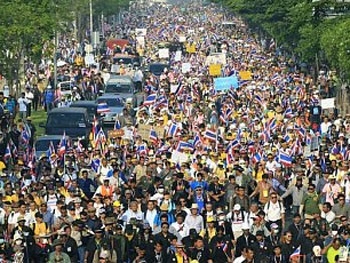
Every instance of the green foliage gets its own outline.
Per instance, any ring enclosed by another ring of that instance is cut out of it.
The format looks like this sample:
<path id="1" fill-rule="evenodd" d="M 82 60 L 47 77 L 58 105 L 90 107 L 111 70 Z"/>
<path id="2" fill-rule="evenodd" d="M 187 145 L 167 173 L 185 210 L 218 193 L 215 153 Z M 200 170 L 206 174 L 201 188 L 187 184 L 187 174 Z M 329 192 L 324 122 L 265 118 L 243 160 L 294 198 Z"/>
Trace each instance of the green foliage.
<path id="1" fill-rule="evenodd" d="M 103 14 L 105 16 L 111 16 L 117 14 L 118 10 L 122 7 L 124 7 L 128 6 L 129 0 L 92 0 L 94 14 L 99 15 Z"/>
<path id="2" fill-rule="evenodd" d="M 314 2 L 310 0 L 242 0 L 226 0 L 225 4 L 245 19 L 252 28 L 258 28 L 269 35 L 276 40 L 279 44 L 284 46 L 287 50 L 298 53 L 302 60 L 306 62 L 315 63 L 315 54 L 324 53 L 327 60 L 333 67 L 343 72 L 350 72 L 350 19 L 344 10 L 350 10 L 350 5 L 337 3 L 333 0 L 322 0 L 318 2 Z M 336 11 L 344 11 L 343 16 L 332 19 L 326 18 L 330 11 L 330 6 Z"/>

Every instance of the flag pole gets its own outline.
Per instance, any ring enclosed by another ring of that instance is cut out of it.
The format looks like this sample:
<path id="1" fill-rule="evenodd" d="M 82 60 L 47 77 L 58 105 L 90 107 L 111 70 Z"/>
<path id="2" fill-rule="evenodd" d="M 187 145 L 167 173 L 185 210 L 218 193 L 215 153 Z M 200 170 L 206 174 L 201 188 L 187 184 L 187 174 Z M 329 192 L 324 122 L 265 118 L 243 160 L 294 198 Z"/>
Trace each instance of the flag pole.
<path id="1" fill-rule="evenodd" d="M 66 149 L 65 149 L 63 153 L 63 173 L 65 176 L 66 172 L 66 168 L 65 155 Z M 66 143 L 65 140 L 65 130 L 64 133 L 64 142 L 62 139 L 62 143 Z M 64 146 L 66 147 L 66 145 Z"/>

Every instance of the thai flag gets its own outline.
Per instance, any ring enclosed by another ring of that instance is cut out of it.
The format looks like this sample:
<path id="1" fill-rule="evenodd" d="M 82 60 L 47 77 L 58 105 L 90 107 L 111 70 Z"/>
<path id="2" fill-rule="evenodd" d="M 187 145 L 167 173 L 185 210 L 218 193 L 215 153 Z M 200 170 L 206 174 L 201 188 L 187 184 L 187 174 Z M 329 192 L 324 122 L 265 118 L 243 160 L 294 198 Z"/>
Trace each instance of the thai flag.
<path id="1" fill-rule="evenodd" d="M 277 122 L 275 118 L 274 118 L 270 120 L 269 125 L 269 129 L 270 131 L 274 131 L 277 127 Z"/>
<path id="2" fill-rule="evenodd" d="M 177 96 L 182 94 L 184 90 L 184 85 L 183 87 L 182 83 L 181 81 L 178 85 L 177 90 L 176 88 L 175 95 Z"/>
<path id="3" fill-rule="evenodd" d="M 145 145 L 143 144 L 141 145 L 140 145 L 137 147 L 136 152 L 140 155 L 146 155 L 147 153 L 147 149 Z"/>
<path id="4" fill-rule="evenodd" d="M 299 257 L 301 254 L 301 246 L 297 247 L 299 248 L 296 248 L 294 252 L 290 255 L 290 259 L 294 258 L 295 257 Z"/>
<path id="5" fill-rule="evenodd" d="M 50 159 L 50 158 L 55 152 L 55 147 L 52 141 L 50 141 L 49 146 L 49 147 L 46 153 L 48 158 Z"/>
<path id="6" fill-rule="evenodd" d="M 297 129 L 298 134 L 304 138 L 306 135 L 306 129 L 302 127 L 301 127 Z"/>
<path id="7" fill-rule="evenodd" d="M 27 129 L 24 128 L 22 131 L 21 138 L 22 136 L 22 142 L 25 144 L 29 144 L 30 136 L 27 130 Z"/>
<path id="8" fill-rule="evenodd" d="M 253 141 L 249 141 L 251 142 L 248 142 L 248 151 L 253 153 L 255 150 L 255 143 Z"/>
<path id="9" fill-rule="evenodd" d="M 222 247 L 223 252 L 226 253 L 228 250 L 228 244 L 226 241 Z"/>
<path id="10" fill-rule="evenodd" d="M 100 159 L 93 159 L 91 162 L 91 167 L 95 172 L 96 173 L 97 173 L 100 166 Z"/>
<path id="11" fill-rule="evenodd" d="M 214 131 L 207 129 L 205 132 L 204 137 L 212 141 L 216 141 L 217 139 L 217 135 Z"/>
<path id="12" fill-rule="evenodd" d="M 229 153 L 227 153 L 226 156 L 226 164 L 230 164 L 234 162 L 234 158 L 231 152 Z"/>
<path id="13" fill-rule="evenodd" d="M 158 141 L 158 136 L 155 130 L 153 129 L 151 129 L 149 139 L 150 137 L 150 139 L 153 143 L 157 143 Z"/>
<path id="14" fill-rule="evenodd" d="M 255 96 L 255 101 L 261 105 L 263 105 L 263 101 L 261 97 L 258 95 Z"/>
<path id="15" fill-rule="evenodd" d="M 291 139 L 289 135 L 287 133 L 283 138 L 285 142 L 289 142 Z"/>
<path id="16" fill-rule="evenodd" d="M 289 106 L 284 113 L 285 118 L 292 118 L 293 116 L 293 112 L 291 108 Z"/>
<path id="17" fill-rule="evenodd" d="M 260 162 L 262 158 L 261 154 L 258 152 L 253 156 L 253 162 L 256 163 Z"/>
<path id="18" fill-rule="evenodd" d="M 336 143 L 335 143 L 332 149 L 331 148 L 331 153 L 334 155 L 339 154 L 339 148 Z"/>
<path id="19" fill-rule="evenodd" d="M 93 139 L 92 137 L 93 141 L 96 141 L 96 137 L 98 132 L 98 121 L 95 116 L 94 116 L 92 128 L 92 133 Z"/>
<path id="20" fill-rule="evenodd" d="M 264 132 L 262 134 L 262 138 L 264 142 L 268 142 L 270 139 L 270 132 L 268 130 L 264 130 Z"/>
<path id="21" fill-rule="evenodd" d="M 143 105 L 148 106 L 149 106 L 155 103 L 157 98 L 157 95 L 156 94 L 153 94 L 149 95 L 143 103 Z"/>
<path id="22" fill-rule="evenodd" d="M 119 119 L 117 118 L 114 125 L 114 130 L 118 130 L 122 127 L 121 126 Z"/>
<path id="23" fill-rule="evenodd" d="M 64 155 L 66 151 L 66 146 L 67 144 L 65 136 L 66 136 L 65 133 L 66 132 L 64 132 L 63 136 L 59 144 L 59 148 L 58 152 L 60 156 Z"/>
<path id="24" fill-rule="evenodd" d="M 293 160 L 291 156 L 286 153 L 282 151 L 280 151 L 279 154 L 279 162 L 281 162 L 284 166 L 288 167 L 292 166 L 292 162 Z"/>
<path id="25" fill-rule="evenodd" d="M 98 143 L 104 144 L 107 140 L 106 141 L 106 136 L 102 128 L 102 126 L 96 136 L 96 142 L 95 140 L 96 145 Z"/>
<path id="26" fill-rule="evenodd" d="M 174 123 L 172 123 L 168 130 L 167 134 L 169 137 L 173 137 L 178 133 L 179 129 L 179 127 Z"/>
<path id="27" fill-rule="evenodd" d="M 110 110 L 107 104 L 108 103 L 102 102 L 98 104 L 97 107 L 97 113 L 101 114 L 102 113 L 110 112 Z"/>
<path id="28" fill-rule="evenodd" d="M 196 147 L 202 144 L 203 143 L 201 138 L 199 134 L 197 133 L 195 137 L 194 138 L 193 142 L 193 146 Z"/>
<path id="29" fill-rule="evenodd" d="M 192 144 L 187 142 L 181 141 L 178 144 L 178 145 L 176 150 L 179 151 L 185 151 L 187 150 L 192 151 L 194 150 Z"/>
<path id="30" fill-rule="evenodd" d="M 10 137 L 9 144 L 11 151 L 12 156 L 17 156 L 18 153 L 16 145 L 14 144 L 11 138 Z"/>
<path id="31" fill-rule="evenodd" d="M 280 78 L 279 77 L 278 73 L 274 74 L 271 78 L 271 81 L 276 81 Z"/>
<path id="32" fill-rule="evenodd" d="M 11 150 L 9 144 L 7 144 L 7 146 L 5 150 L 5 156 L 4 154 L 5 159 L 10 159 L 11 157 Z"/>

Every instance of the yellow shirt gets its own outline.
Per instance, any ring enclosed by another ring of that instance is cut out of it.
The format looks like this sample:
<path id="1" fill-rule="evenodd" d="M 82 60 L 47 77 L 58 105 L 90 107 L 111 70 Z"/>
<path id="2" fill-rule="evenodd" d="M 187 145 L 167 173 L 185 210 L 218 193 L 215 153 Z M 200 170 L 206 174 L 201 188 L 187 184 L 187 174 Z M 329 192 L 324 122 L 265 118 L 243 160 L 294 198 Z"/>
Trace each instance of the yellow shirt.
<path id="1" fill-rule="evenodd" d="M 6 166 L 3 161 L 0 161 L 0 172 L 2 172 L 5 167 L 6 169 Z"/>
<path id="2" fill-rule="evenodd" d="M 183 256 L 181 254 L 177 253 L 176 254 L 177 263 L 183 263 Z"/>
<path id="3" fill-rule="evenodd" d="M 258 182 L 260 182 L 262 180 L 262 176 L 264 173 L 264 171 L 259 171 L 257 172 L 256 172 L 254 176 L 255 176 L 255 180 Z"/>
<path id="4" fill-rule="evenodd" d="M 47 235 L 50 231 L 48 227 L 47 227 L 45 222 L 41 222 L 43 223 L 37 223 L 33 224 L 32 229 L 33 227 L 33 231 L 35 236 L 39 236 L 40 234 L 43 235 Z"/>
<path id="5" fill-rule="evenodd" d="M 331 246 L 327 251 L 326 255 L 328 263 L 336 263 L 335 258 L 336 256 L 340 254 L 340 249 L 336 250 Z"/>

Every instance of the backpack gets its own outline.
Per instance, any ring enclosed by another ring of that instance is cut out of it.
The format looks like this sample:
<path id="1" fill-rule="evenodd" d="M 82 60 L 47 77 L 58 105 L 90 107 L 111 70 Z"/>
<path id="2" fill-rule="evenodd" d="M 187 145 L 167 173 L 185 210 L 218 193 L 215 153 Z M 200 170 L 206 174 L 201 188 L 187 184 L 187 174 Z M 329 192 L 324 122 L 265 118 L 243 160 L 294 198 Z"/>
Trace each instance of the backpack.
<path id="1" fill-rule="evenodd" d="M 280 211 L 282 208 L 281 201 L 278 201 Z M 267 210 L 269 210 L 270 206 L 270 200 L 267 205 Z"/>

